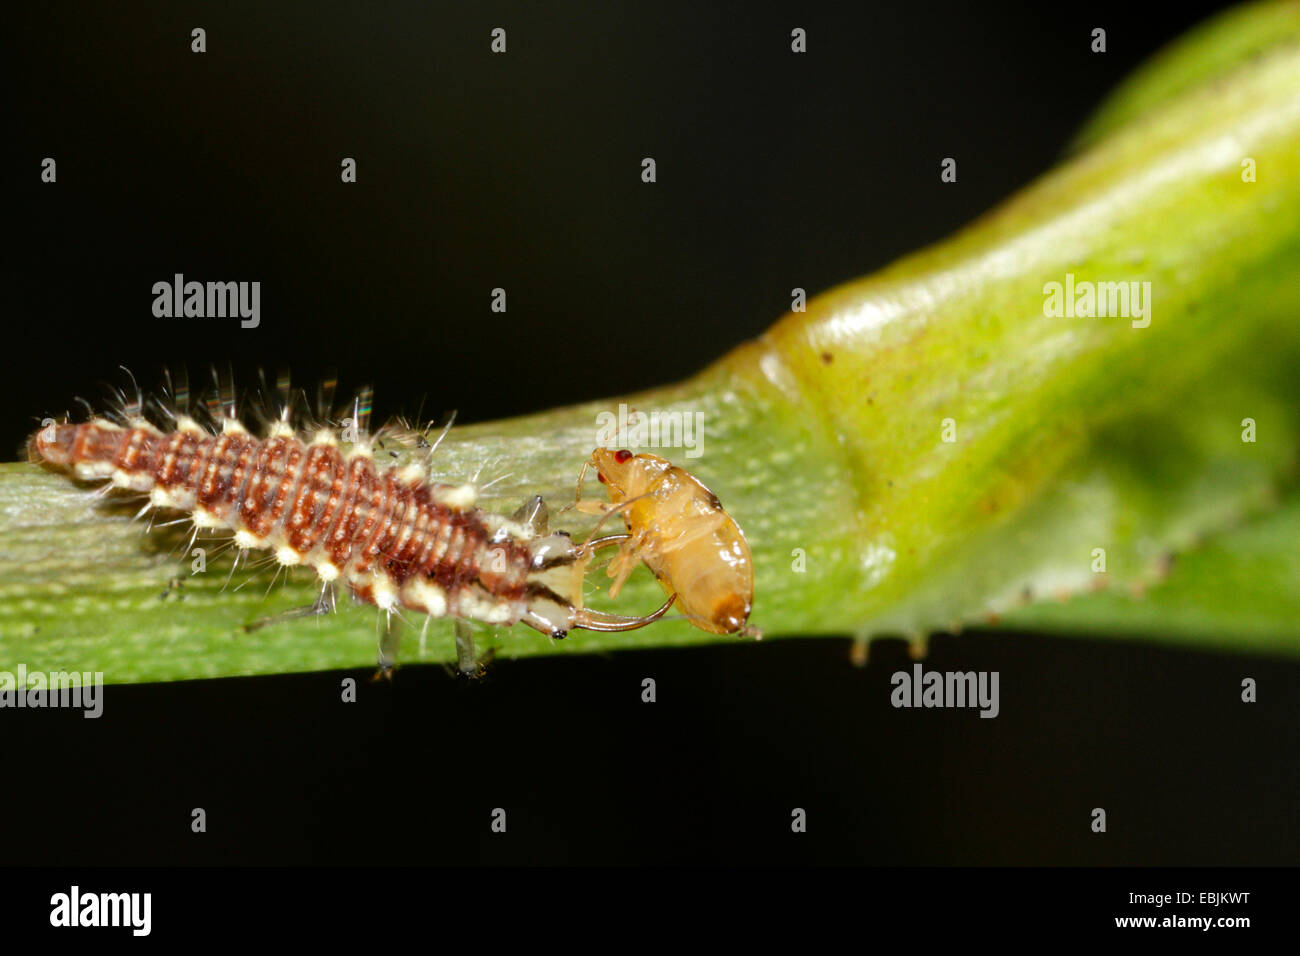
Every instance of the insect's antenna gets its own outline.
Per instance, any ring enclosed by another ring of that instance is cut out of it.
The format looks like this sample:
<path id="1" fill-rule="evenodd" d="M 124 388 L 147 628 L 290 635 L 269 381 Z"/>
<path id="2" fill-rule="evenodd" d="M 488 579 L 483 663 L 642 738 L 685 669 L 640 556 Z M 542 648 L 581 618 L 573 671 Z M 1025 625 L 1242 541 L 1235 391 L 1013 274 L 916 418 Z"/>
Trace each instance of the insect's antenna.
<path id="1" fill-rule="evenodd" d="M 575 491 L 574 505 L 581 499 L 581 495 L 585 480 L 586 475 L 591 465 L 591 459 L 584 462 L 580 472 Z"/>

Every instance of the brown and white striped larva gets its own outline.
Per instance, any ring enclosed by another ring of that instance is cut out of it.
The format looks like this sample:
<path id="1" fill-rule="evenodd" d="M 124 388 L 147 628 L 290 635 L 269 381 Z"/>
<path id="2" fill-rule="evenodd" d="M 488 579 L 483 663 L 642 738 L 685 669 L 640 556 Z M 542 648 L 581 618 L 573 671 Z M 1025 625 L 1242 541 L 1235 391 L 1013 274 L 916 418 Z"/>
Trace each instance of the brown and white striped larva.
<path id="1" fill-rule="evenodd" d="M 759 632 L 747 625 L 753 602 L 753 571 L 750 549 L 741 529 L 710 490 L 686 470 L 659 456 L 596 448 L 579 477 L 577 509 L 589 514 L 621 513 L 628 531 L 606 573 L 614 579 L 608 594 L 614 598 L 639 561 L 644 561 L 692 625 L 715 634 L 743 633 L 760 637 Z M 610 503 L 580 499 L 587 468 L 593 468 L 610 496 Z"/>
<path id="2" fill-rule="evenodd" d="M 573 628 L 616 632 L 643 626 L 667 613 L 671 600 L 650 616 L 628 617 L 583 607 L 583 581 L 592 552 L 610 542 L 598 540 L 579 546 L 565 533 L 547 533 L 547 505 L 536 495 L 510 518 L 476 508 L 477 488 L 430 481 L 427 464 L 377 463 L 374 450 L 388 430 L 368 434 L 369 397 L 355 401 L 352 434 L 321 424 L 295 429 L 286 382 L 281 389 L 281 409 L 258 438 L 236 417 L 233 391 L 223 388 L 220 401 L 191 410 L 186 396 L 148 404 L 158 424 L 145 417 L 146 404 L 141 397 L 81 424 L 48 421 L 28 442 L 33 459 L 147 498 L 140 514 L 155 509 L 183 513 L 199 531 L 230 531 L 241 558 L 248 550 L 269 550 L 280 566 L 313 568 L 323 587 L 318 602 L 296 614 L 333 611 L 335 585 L 345 585 L 357 599 L 391 614 L 404 610 L 506 627 L 520 622 L 558 640 Z"/>

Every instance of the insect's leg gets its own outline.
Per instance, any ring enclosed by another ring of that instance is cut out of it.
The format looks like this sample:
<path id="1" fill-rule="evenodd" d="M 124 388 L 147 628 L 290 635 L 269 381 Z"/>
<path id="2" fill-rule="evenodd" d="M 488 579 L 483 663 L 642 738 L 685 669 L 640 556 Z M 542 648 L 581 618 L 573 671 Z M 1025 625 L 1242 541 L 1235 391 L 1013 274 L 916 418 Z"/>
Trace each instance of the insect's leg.
<path id="1" fill-rule="evenodd" d="M 632 537 L 629 533 L 620 533 L 597 538 L 590 538 L 576 549 L 576 553 L 583 561 L 589 561 L 591 556 L 596 550 L 615 544 L 623 544 L 623 550 L 612 560 L 616 563 L 620 562 L 631 561 L 631 565 L 622 576 L 624 580 L 635 566 L 636 558 L 628 556 L 637 554 L 635 549 L 628 551 Z M 623 583 L 620 579 L 610 591 L 610 597 L 616 597 L 618 590 Z M 611 566 L 608 572 L 609 576 L 614 577 L 616 573 Z"/>
<path id="2" fill-rule="evenodd" d="M 454 620 L 455 632 L 455 643 L 457 654 L 457 666 L 461 675 L 469 676 L 477 672 L 478 664 L 471 627 L 464 620 L 457 618 Z"/>
<path id="3" fill-rule="evenodd" d="M 333 584 L 323 584 L 320 594 L 312 604 L 290 609 L 258 620 L 243 626 L 244 632 L 250 632 L 269 625 L 299 618 L 332 613 L 335 611 L 335 595 Z"/>
<path id="4" fill-rule="evenodd" d="M 610 599 L 617 598 L 619 592 L 626 581 L 636 568 L 640 561 L 641 543 L 639 539 L 635 542 L 629 541 L 624 544 L 607 569 L 608 576 L 613 579 L 608 592 Z"/>
<path id="5" fill-rule="evenodd" d="M 593 500 L 589 502 L 577 502 L 579 509 L 585 513 L 601 514 L 602 516 L 590 533 L 580 549 L 585 549 L 593 540 L 605 521 L 611 516 L 621 512 L 633 504 L 651 495 L 647 493 L 633 498 L 627 499 L 615 505 Z M 594 510 L 585 512 L 583 506 L 591 505 Z"/>
<path id="6" fill-rule="evenodd" d="M 371 681 L 377 681 L 381 679 L 392 681 L 400 644 L 400 622 L 395 626 L 392 615 L 384 614 L 381 620 L 381 626 L 380 635 L 377 643 L 378 653 L 377 671 Z"/>
<path id="7" fill-rule="evenodd" d="M 584 499 L 567 506 L 562 510 L 575 510 L 582 514 L 604 516 L 614 511 L 617 506 L 597 499 Z"/>

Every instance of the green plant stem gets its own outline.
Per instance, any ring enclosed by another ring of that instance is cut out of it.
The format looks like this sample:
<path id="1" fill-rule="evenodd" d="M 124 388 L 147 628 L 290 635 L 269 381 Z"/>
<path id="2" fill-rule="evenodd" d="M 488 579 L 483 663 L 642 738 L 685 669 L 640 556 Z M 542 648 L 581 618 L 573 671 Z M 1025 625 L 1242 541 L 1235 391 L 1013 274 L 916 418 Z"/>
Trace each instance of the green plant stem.
<path id="1" fill-rule="evenodd" d="M 1300 55 L 1295 20 L 1266 9 L 1219 25 L 1221 43 L 1250 31 L 1249 57 L 1201 85 L 1168 82 L 1165 66 L 1157 93 L 1139 84 L 1124 102 L 1145 102 L 1140 114 L 1114 105 L 1084 151 L 957 236 L 862 280 L 828 291 L 687 382 L 640 394 L 453 430 L 435 460 L 441 474 L 459 481 L 488 461 L 503 475 L 484 505 L 508 511 L 536 492 L 556 506 L 572 499 L 578 470 L 595 445 L 599 414 L 626 404 L 644 412 L 702 415 L 705 442 L 699 458 L 672 455 L 715 490 L 749 537 L 756 574 L 754 622 L 771 636 L 821 634 L 925 634 L 1007 615 L 1042 598 L 1153 585 L 1175 555 L 1274 507 L 1295 476 L 1298 429 L 1293 377 L 1300 353 L 1300 215 Z M 189 576 L 189 560 L 167 556 L 168 540 L 95 503 L 65 478 L 22 464 L 0 468 L 0 665 L 20 661 L 35 669 L 103 670 L 108 680 L 154 680 L 356 666 L 374 662 L 373 608 L 240 633 L 241 624 L 312 599 L 316 586 L 305 576 L 263 598 L 269 575 L 222 590 L 225 566 Z M 479 646 L 510 655 L 657 647 L 719 640 L 680 621 L 623 634 L 576 633 L 559 644 L 522 628 L 478 633 Z M 1046 316 L 1045 283 L 1067 281 L 1150 283 L 1150 326 L 1135 329 L 1129 318 Z M 402 647 L 403 661 L 454 659 L 450 627 L 437 622 L 421 643 L 418 621 Z M 635 614 L 658 604 L 658 586 L 644 573 L 619 597 L 618 610 Z M 1061 628 L 1114 619 L 1081 600 L 1053 620 Z M 1294 620 L 1274 620 L 1265 646 L 1300 649 L 1300 634 Z M 560 520 L 581 534 L 591 526 L 571 512 Z M 1245 159 L 1255 161 L 1256 182 L 1242 180 Z M 1245 419 L 1255 421 L 1256 441 L 1242 441 Z M 1223 631 L 1220 643 L 1237 647 L 1240 636 Z M 1188 58 L 1214 47 L 1198 40 Z"/>

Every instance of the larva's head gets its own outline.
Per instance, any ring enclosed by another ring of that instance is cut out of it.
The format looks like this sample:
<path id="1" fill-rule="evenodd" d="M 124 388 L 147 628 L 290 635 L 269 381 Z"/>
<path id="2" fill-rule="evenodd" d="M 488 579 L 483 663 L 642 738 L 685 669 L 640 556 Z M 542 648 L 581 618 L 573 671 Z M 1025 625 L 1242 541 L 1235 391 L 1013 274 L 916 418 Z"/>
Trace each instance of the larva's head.
<path id="1" fill-rule="evenodd" d="M 657 456 L 646 454 L 635 455 L 629 450 L 612 450 L 598 447 L 592 454 L 589 465 L 596 470 L 599 481 L 607 487 L 611 501 L 616 504 L 624 500 L 642 495 L 656 477 L 672 466 L 670 462 Z"/>

